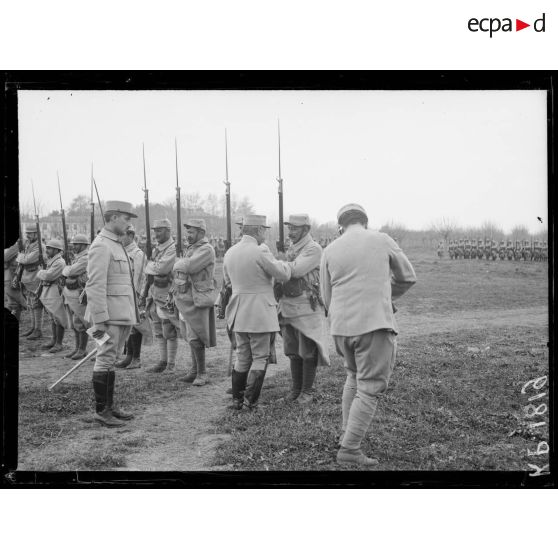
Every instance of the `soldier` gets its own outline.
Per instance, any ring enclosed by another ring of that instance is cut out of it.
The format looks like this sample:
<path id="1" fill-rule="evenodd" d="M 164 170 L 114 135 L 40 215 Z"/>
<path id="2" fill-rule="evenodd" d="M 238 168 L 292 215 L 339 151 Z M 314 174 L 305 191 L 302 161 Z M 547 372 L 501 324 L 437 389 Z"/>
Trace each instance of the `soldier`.
<path id="1" fill-rule="evenodd" d="M 222 236 L 219 236 L 217 243 L 217 258 L 221 259 L 224 257 L 225 251 L 226 249 L 224 240 Z"/>
<path id="2" fill-rule="evenodd" d="M 168 219 L 154 220 L 153 228 L 158 245 L 153 250 L 152 258 L 148 262 L 145 268 L 145 275 L 151 277 L 152 283 L 149 290 L 146 308 L 147 313 L 152 321 L 154 332 L 159 345 L 159 362 L 145 371 L 149 373 L 160 373 L 164 371 L 173 372 L 175 368 L 175 363 L 178 346 L 178 338 L 180 334 L 180 325 L 179 320 L 172 309 L 167 306 L 172 280 L 172 271 L 176 258 L 176 249 L 175 244 L 171 237 L 171 224 Z"/>
<path id="3" fill-rule="evenodd" d="M 455 252 L 454 245 L 454 241 L 452 240 L 449 241 L 448 250 L 449 258 L 452 259 L 454 259 Z"/>
<path id="4" fill-rule="evenodd" d="M 246 215 L 244 219 L 241 241 L 227 251 L 224 261 L 224 280 L 226 285 L 232 287 L 232 294 L 226 309 L 226 318 L 229 329 L 234 332 L 236 344 L 236 359 L 232 373 L 233 409 L 240 410 L 244 406 L 248 409 L 254 409 L 258 401 L 268 364 L 273 361 L 274 334 L 280 330 L 277 315 L 277 306 L 274 296 L 272 282 L 274 278 L 279 281 L 287 281 L 291 275 L 291 267 L 285 262 L 276 260 L 264 242 L 267 230 L 266 217 L 261 215 Z"/>
<path id="5" fill-rule="evenodd" d="M 417 281 L 412 265 L 397 244 L 386 234 L 367 230 L 368 220 L 365 210 L 357 204 L 348 204 L 339 210 L 337 218 L 343 232 L 342 236 L 324 251 L 320 269 L 321 291 L 325 306 L 329 310 L 331 331 L 338 353 L 343 356 L 347 375 L 342 397 L 343 435 L 336 462 L 364 465 L 377 465 L 377 460 L 365 456 L 361 449 L 361 443 L 371 423 L 376 411 L 378 400 L 386 391 L 395 362 L 397 326 L 394 318 L 392 301 L 406 292 Z"/>
<path id="6" fill-rule="evenodd" d="M 319 271 L 322 249 L 310 234 L 310 220 L 307 214 L 290 215 L 287 225 L 289 238 L 293 244 L 287 252 L 288 264 L 291 270 L 291 278 L 285 283 L 276 283 L 276 297 L 279 301 L 279 320 L 285 356 L 289 356 L 292 382 L 289 399 L 305 406 L 313 400 L 312 390 L 317 367 L 330 364 L 324 311 L 319 289 Z"/>
<path id="7" fill-rule="evenodd" d="M 119 427 L 125 424 L 121 421 L 133 419 L 133 415 L 124 412 L 114 405 L 115 369 L 116 359 L 130 333 L 131 327 L 139 322 L 139 316 L 133 283 L 131 265 L 125 249 L 119 239 L 125 232 L 131 218 L 138 217 L 132 211 L 132 205 L 126 201 L 106 201 L 104 214 L 105 226 L 94 240 L 89 250 L 87 270 L 88 280 L 85 289 L 87 297 L 87 306 L 84 318 L 94 325 L 93 337 L 100 339 L 106 334 L 110 337 L 99 347 L 96 357 L 93 374 L 93 384 L 96 406 L 95 420 L 108 427 Z"/>
<path id="8" fill-rule="evenodd" d="M 26 299 L 31 312 L 32 323 L 30 329 L 23 333 L 24 336 L 32 340 L 38 339 L 42 337 L 42 325 L 43 307 L 37 294 L 40 284 L 40 280 L 36 277 L 39 270 L 39 250 L 37 236 L 37 228 L 33 225 L 26 225 L 26 236 L 27 240 L 24 251 L 19 254 L 16 259 L 17 263 L 23 266 L 23 271 L 21 280 L 22 288 L 22 294 Z M 41 246 L 44 259 L 46 256 L 44 250 L 44 246 Z"/>
<path id="9" fill-rule="evenodd" d="M 4 249 L 4 307 L 8 309 L 16 318 L 19 321 L 22 309 L 26 308 L 27 304 L 21 291 L 21 287 L 17 280 L 17 270 L 19 266 L 16 261 L 18 254 L 18 243 L 16 242 L 13 246 Z"/>
<path id="10" fill-rule="evenodd" d="M 71 241 L 75 257 L 73 263 L 64 268 L 62 274 L 65 278 L 65 284 L 63 292 L 63 296 L 66 305 L 69 309 L 75 337 L 75 349 L 64 357 L 74 360 L 80 360 L 86 356 L 86 351 L 88 340 L 88 335 L 86 331 L 91 325 L 85 318 L 86 303 L 83 299 L 83 291 L 87 282 L 87 271 L 89 247 L 90 243 L 88 237 L 83 234 L 77 234 Z"/>
<path id="11" fill-rule="evenodd" d="M 184 223 L 187 233 L 187 248 L 183 258 L 176 261 L 173 268 L 174 281 L 173 286 L 173 298 L 181 319 L 185 324 L 185 338 L 191 349 L 192 370 L 185 376 L 184 381 L 191 382 L 196 386 L 206 385 L 205 348 L 216 346 L 216 332 L 214 306 L 217 295 L 217 285 L 214 277 L 215 257 L 215 252 L 205 235 L 206 225 L 203 219 L 190 218 Z"/>
<path id="12" fill-rule="evenodd" d="M 69 327 L 68 315 L 65 308 L 62 293 L 61 279 L 63 278 L 62 272 L 66 266 L 63 256 L 64 245 L 59 239 L 51 239 L 46 243 L 47 261 L 46 269 L 38 271 L 37 276 L 41 283 L 41 291 L 40 298 L 41 302 L 51 319 L 52 336 L 52 340 L 42 345 L 42 348 L 49 349 L 49 353 L 55 353 L 60 352 L 63 348 L 62 344 L 64 336 L 65 329 Z"/>
<path id="13" fill-rule="evenodd" d="M 133 284 L 137 299 L 139 299 L 144 278 L 144 271 L 146 263 L 146 254 L 140 249 L 135 241 L 135 228 L 129 224 L 121 241 L 126 250 L 131 266 L 133 277 Z M 115 363 L 116 368 L 136 369 L 141 368 L 141 362 L 140 358 L 143 335 L 136 327 L 133 327 L 125 345 L 126 349 L 126 353 L 125 357 Z"/>
<path id="14" fill-rule="evenodd" d="M 444 244 L 443 240 L 440 240 L 437 247 L 437 254 L 440 259 L 443 257 L 444 245 Z"/>

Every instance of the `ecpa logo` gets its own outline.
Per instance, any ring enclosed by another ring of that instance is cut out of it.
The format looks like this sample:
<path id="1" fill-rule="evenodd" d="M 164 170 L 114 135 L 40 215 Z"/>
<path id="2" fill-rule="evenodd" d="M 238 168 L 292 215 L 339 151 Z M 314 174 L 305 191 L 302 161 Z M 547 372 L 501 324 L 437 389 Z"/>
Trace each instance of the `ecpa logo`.
<path id="1" fill-rule="evenodd" d="M 520 31 L 529 27 L 532 25 L 516 18 L 515 21 L 515 30 L 513 27 L 512 18 L 484 18 L 480 19 L 472 18 L 468 22 L 468 29 L 472 32 L 488 32 L 491 39 L 495 32 L 507 32 Z M 535 32 L 545 32 L 545 12 L 542 16 L 534 21 L 532 27 Z"/>

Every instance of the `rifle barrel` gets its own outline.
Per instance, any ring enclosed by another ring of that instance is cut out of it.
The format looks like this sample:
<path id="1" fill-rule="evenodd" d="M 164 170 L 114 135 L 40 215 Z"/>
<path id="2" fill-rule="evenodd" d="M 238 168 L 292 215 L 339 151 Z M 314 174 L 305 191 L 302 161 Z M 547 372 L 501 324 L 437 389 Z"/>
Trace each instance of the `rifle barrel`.
<path id="1" fill-rule="evenodd" d="M 177 257 L 182 257 L 182 251 L 181 210 L 181 193 L 179 184 L 178 171 L 177 141 L 175 137 L 175 158 L 176 180 L 176 194 L 177 216 L 177 230 L 176 247 L 176 251 Z"/>
<path id="2" fill-rule="evenodd" d="M 224 182 L 226 186 L 226 235 L 227 239 L 226 244 L 226 250 L 232 246 L 232 233 L 231 210 L 230 187 L 228 168 L 228 144 L 227 131 L 225 128 L 225 162 L 226 178 Z"/>
<path id="3" fill-rule="evenodd" d="M 146 256 L 150 259 L 152 255 L 152 248 L 150 227 L 149 210 L 149 196 L 147 186 L 146 176 L 145 153 L 144 144 L 142 144 L 143 165 L 144 183 L 144 199 L 145 205 L 146 227 Z"/>
<path id="4" fill-rule="evenodd" d="M 32 184 L 32 188 L 33 200 L 35 212 L 36 226 L 38 247 L 38 251 L 39 265 L 44 269 L 47 267 L 44 261 L 43 254 L 42 240 L 40 228 L 40 223 L 36 205 L 33 181 Z"/>
<path id="5" fill-rule="evenodd" d="M 60 203 L 61 211 L 61 216 L 63 232 L 64 250 L 64 258 L 67 264 L 69 264 L 70 256 L 68 246 L 68 242 L 66 226 L 65 219 L 65 213 L 63 207 L 61 195 L 61 191 L 59 175 L 58 170 L 57 172 L 58 186 Z"/>
<path id="6" fill-rule="evenodd" d="M 278 226 L 279 230 L 279 248 L 284 252 L 284 228 L 283 219 L 284 221 L 283 212 L 283 180 L 281 174 L 281 153 L 280 130 L 280 124 L 278 119 L 278 129 L 277 127 L 278 135 L 278 169 L 279 175 L 277 179 L 279 184 L 278 188 L 279 206 L 279 222 Z"/>
<path id="7" fill-rule="evenodd" d="M 90 240 L 92 244 L 95 237 L 95 210 L 93 194 L 93 163 L 91 166 L 91 186 L 90 202 L 91 206 L 90 219 Z"/>

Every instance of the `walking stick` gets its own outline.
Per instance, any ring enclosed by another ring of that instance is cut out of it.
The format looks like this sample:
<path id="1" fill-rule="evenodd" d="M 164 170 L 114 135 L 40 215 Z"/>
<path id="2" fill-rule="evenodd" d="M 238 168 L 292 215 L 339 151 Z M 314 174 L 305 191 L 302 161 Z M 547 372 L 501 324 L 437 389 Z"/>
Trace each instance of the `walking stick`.
<path id="1" fill-rule="evenodd" d="M 51 392 L 53 388 L 76 370 L 81 366 L 98 351 L 98 347 L 96 347 L 86 356 L 67 372 L 53 384 L 47 389 Z"/>

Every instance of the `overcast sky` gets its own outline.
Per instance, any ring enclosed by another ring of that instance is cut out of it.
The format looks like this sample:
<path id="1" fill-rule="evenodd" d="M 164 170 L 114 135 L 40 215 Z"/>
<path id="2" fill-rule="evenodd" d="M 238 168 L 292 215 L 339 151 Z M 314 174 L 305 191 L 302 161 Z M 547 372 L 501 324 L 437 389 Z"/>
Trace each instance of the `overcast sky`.
<path id="1" fill-rule="evenodd" d="M 89 194 L 91 162 L 102 199 L 121 199 L 137 204 L 143 202 L 142 141 L 145 145 L 150 200 L 158 203 L 175 196 L 174 138 L 178 141 L 180 182 L 184 194 L 194 190 L 202 194 L 224 194 L 224 128 L 229 130 L 229 177 L 233 193 L 251 198 L 256 210 L 272 219 L 277 217 L 277 117 L 281 124 L 282 173 L 284 180 L 285 215 L 304 211 L 320 222 L 335 220 L 338 208 L 349 201 L 363 204 L 374 229 L 392 220 L 412 228 L 426 228 L 443 217 L 452 219 L 460 226 L 477 226 L 489 220 L 509 231 L 514 225 L 524 225 L 535 233 L 546 227 L 547 197 L 546 91 L 183 91 L 19 91 L 20 197 L 22 204 L 31 204 L 31 178 L 45 214 L 58 207 L 56 174 L 59 170 L 65 207 L 77 194 Z"/>

